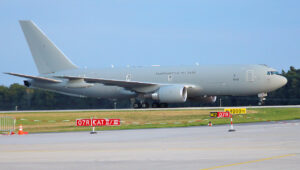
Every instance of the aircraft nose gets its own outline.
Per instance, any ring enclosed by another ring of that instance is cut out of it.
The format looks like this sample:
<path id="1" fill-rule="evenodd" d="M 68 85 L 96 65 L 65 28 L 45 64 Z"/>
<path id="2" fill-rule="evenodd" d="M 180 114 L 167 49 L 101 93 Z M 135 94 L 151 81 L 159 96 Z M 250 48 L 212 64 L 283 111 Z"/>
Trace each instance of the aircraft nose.
<path id="1" fill-rule="evenodd" d="M 282 87 L 287 84 L 287 78 L 283 76 L 280 76 L 278 80 L 277 79 L 278 83 L 278 86 L 281 87 Z"/>
<path id="2" fill-rule="evenodd" d="M 276 75 L 272 76 L 272 77 L 269 82 L 268 89 L 269 91 L 273 91 L 278 89 L 282 87 L 287 84 L 287 79 L 283 76 L 279 75 Z"/>

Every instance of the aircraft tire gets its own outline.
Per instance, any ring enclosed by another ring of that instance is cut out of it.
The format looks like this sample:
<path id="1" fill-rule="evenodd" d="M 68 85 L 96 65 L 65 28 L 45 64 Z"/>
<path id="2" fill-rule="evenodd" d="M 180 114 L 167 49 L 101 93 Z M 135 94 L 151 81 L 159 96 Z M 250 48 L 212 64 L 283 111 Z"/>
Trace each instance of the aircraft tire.
<path id="1" fill-rule="evenodd" d="M 149 103 L 146 102 L 141 104 L 141 108 L 149 108 Z"/>
<path id="2" fill-rule="evenodd" d="M 134 109 L 138 109 L 142 107 L 140 103 L 134 103 L 133 106 Z"/>

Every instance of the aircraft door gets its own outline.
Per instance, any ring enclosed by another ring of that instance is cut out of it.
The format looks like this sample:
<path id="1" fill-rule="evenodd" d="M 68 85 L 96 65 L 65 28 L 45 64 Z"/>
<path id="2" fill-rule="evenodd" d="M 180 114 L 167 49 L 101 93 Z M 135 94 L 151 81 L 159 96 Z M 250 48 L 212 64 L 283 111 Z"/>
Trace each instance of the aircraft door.
<path id="1" fill-rule="evenodd" d="M 255 80 L 254 74 L 254 70 L 247 70 L 246 73 L 246 81 L 249 82 L 254 82 Z"/>
<path id="2" fill-rule="evenodd" d="M 131 74 L 127 74 L 126 77 L 126 81 L 131 81 L 131 76 L 132 78 Z"/>

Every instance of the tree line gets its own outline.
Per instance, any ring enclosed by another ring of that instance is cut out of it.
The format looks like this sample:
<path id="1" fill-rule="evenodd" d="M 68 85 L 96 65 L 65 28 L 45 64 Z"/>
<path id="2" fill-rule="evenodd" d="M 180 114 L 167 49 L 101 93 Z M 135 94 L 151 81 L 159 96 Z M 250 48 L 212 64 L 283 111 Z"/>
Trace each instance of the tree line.
<path id="1" fill-rule="evenodd" d="M 83 98 L 73 97 L 52 92 L 36 89 L 28 88 L 22 85 L 17 84 L 13 84 L 8 87 L 4 86 L 0 86 L 0 110 L 28 110 L 61 109 L 96 109 L 115 108 L 113 107 L 122 108 L 130 108 L 131 104 L 130 100 L 122 100 L 114 101 L 106 99 L 89 98 Z M 283 71 L 280 73 L 288 79 L 288 83 L 283 87 L 273 92 L 269 93 L 266 102 L 265 100 L 265 105 L 293 105 L 300 104 L 300 69 L 295 69 L 292 65 L 287 72 Z M 182 104 L 172 104 L 168 106 L 173 107 L 186 107 L 190 106 L 194 107 L 205 106 L 220 106 L 220 101 L 222 106 L 241 106 L 258 105 L 258 97 L 256 96 L 239 97 L 229 96 L 222 96 L 218 98 L 216 102 L 211 104 L 207 104 L 199 102 L 192 102 L 188 101 Z"/>

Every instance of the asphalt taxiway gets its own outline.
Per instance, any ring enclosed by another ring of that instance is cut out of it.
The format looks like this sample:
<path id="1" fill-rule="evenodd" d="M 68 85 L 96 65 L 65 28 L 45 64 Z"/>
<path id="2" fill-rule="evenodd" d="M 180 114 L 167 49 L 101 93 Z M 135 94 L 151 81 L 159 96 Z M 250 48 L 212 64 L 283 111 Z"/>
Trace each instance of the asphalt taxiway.
<path id="1" fill-rule="evenodd" d="M 195 169 L 199 170 L 218 169 L 222 170 L 235 169 L 259 169 L 263 170 L 270 169 L 274 170 L 278 169 L 299 169 L 300 165 L 300 120 L 294 120 L 292 121 L 285 121 L 261 123 L 240 124 L 235 126 L 236 132 L 228 132 L 229 126 L 224 125 L 209 127 L 197 127 L 175 128 L 128 130 L 105 131 L 92 135 L 87 132 L 49 133 L 32 134 L 21 136 L 0 136 L 0 169 L 72 169 L 134 169 L 139 170 L 168 169 Z"/>

